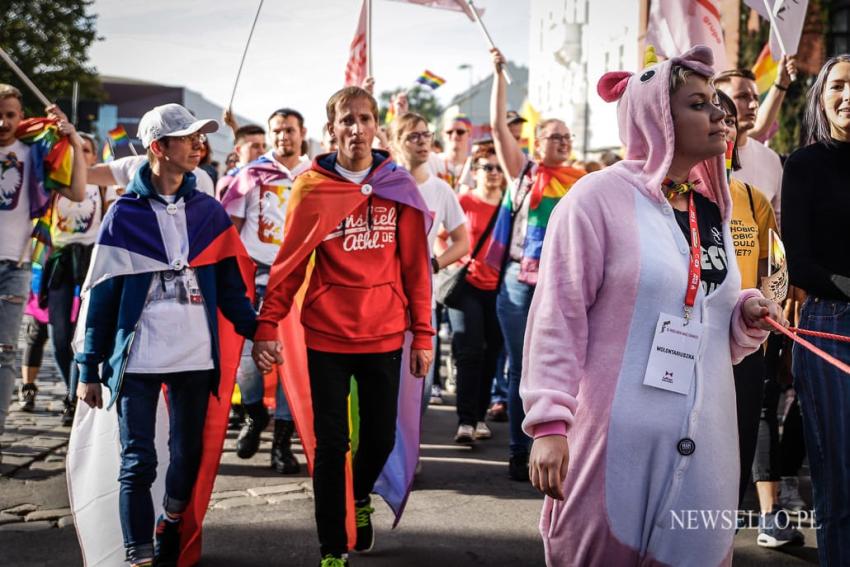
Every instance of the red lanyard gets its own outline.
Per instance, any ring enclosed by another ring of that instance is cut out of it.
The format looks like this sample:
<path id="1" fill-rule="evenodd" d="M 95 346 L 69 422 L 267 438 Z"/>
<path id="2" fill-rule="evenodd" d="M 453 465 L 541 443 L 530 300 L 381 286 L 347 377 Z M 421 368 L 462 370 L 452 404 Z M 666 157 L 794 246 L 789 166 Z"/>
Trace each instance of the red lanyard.
<path id="1" fill-rule="evenodd" d="M 685 319 L 689 321 L 700 285 L 701 275 L 701 247 L 693 191 L 691 191 L 689 201 L 688 213 L 691 241 L 689 268 L 688 285 L 685 300 Z"/>

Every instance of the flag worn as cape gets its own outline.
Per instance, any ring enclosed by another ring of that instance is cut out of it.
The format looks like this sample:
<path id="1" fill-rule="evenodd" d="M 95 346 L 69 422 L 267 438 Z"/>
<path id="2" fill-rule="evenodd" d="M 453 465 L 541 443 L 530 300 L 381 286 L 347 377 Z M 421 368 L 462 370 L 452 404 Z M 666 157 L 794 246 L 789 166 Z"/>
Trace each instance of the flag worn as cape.
<path id="1" fill-rule="evenodd" d="M 254 187 L 260 185 L 271 184 L 285 177 L 287 175 L 275 165 L 268 157 L 264 155 L 254 161 L 247 164 L 234 173 L 231 181 L 221 199 L 222 206 L 226 208 L 229 203 L 244 195 Z"/>
<path id="2" fill-rule="evenodd" d="M 68 451 L 67 473 L 70 502 L 85 563 L 87 567 L 124 565 L 124 552 L 118 510 L 118 475 L 120 456 L 117 415 L 108 389 L 104 389 L 104 409 L 94 411 L 84 404 L 78 405 Z M 129 192 L 111 207 L 103 221 L 83 292 L 86 297 L 90 289 L 113 277 L 169 270 L 173 259 L 168 257 L 167 248 L 161 237 L 155 213 L 148 200 Z M 220 384 L 217 395 L 210 394 L 203 440 L 203 449 L 198 476 L 182 522 L 180 567 L 195 565 L 201 557 L 201 528 L 217 472 L 225 437 L 231 396 L 243 342 L 231 323 L 218 311 Z M 221 206 L 212 198 L 198 192 L 184 202 L 189 248 L 186 260 L 190 268 L 211 265 L 230 257 L 236 258 L 249 296 L 253 296 L 253 263 L 242 245 L 240 237 Z M 163 500 L 165 471 L 168 463 L 168 411 L 162 394 L 157 415 L 156 446 L 159 466 L 152 494 L 156 507 Z"/>
<path id="3" fill-rule="evenodd" d="M 423 229 L 427 235 L 432 221 L 431 215 L 413 179 L 382 152 L 375 152 L 383 161 L 359 184 L 352 183 L 318 165 L 326 156 L 318 156 L 310 169 L 296 178 L 287 210 L 283 244 L 271 271 L 267 294 L 272 293 L 301 262 L 315 250 L 327 235 L 369 197 L 361 189 L 368 185 L 375 196 L 421 210 L 424 220 Z M 410 374 L 410 346 L 412 335 L 407 333 L 401 368 L 395 446 L 375 486 L 375 492 L 385 500 L 395 514 L 394 527 L 399 522 L 412 486 L 414 472 L 418 456 L 423 381 Z M 289 313 L 278 326 L 285 362 L 281 370 L 284 388 L 299 434 L 311 474 L 316 443 L 313 427 L 313 416 L 303 328 L 300 322 L 300 310 L 310 277 L 303 284 Z M 352 477 L 352 456 L 350 452 L 346 459 L 347 499 L 346 519 L 349 547 L 356 541 Z M 351 423 L 357 423 L 357 403 L 350 405 Z M 429 261 L 428 251 L 423 249 L 423 262 Z"/>

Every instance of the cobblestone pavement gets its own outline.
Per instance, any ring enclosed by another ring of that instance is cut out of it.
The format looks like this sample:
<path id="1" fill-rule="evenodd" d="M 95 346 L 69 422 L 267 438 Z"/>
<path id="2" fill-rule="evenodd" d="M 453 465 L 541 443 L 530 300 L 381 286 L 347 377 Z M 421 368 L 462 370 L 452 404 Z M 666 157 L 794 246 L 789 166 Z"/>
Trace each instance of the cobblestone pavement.
<path id="1" fill-rule="evenodd" d="M 418 477 L 401 525 L 391 531 L 392 515 L 385 505 L 376 506 L 375 523 L 378 530 L 378 549 L 366 557 L 355 557 L 351 563 L 379 566 L 488 565 L 508 566 L 543 565 L 542 543 L 537 531 L 541 497 L 529 486 L 506 479 L 507 423 L 491 423 L 495 438 L 471 448 L 454 445 L 451 439 L 456 426 L 452 396 L 447 396 L 447 405 L 430 407 L 423 424 L 422 473 Z M 52 351 L 46 350 L 35 413 L 20 413 L 14 400 L 5 434 L 0 439 L 3 449 L 3 463 L 0 467 L 0 565 L 7 567 L 30 566 L 61 567 L 82 565 L 68 503 L 64 465 L 69 429 L 59 426 L 65 388 L 52 361 Z M 270 430 L 264 433 L 260 452 L 250 460 L 240 460 L 235 453 L 235 430 L 229 433 L 205 525 L 203 567 L 270 565 L 314 565 L 317 558 L 311 483 L 304 469 L 300 475 L 280 476 L 269 467 Z M 735 539 L 734 566 L 801 566 L 817 564 L 814 530 L 806 529 L 807 546 L 776 551 L 756 547 L 756 529 L 745 529 Z M 752 507 L 756 504 L 752 493 L 744 504 Z M 299 446 L 295 450 L 303 465 Z M 811 496 L 805 479 L 805 494 Z"/>

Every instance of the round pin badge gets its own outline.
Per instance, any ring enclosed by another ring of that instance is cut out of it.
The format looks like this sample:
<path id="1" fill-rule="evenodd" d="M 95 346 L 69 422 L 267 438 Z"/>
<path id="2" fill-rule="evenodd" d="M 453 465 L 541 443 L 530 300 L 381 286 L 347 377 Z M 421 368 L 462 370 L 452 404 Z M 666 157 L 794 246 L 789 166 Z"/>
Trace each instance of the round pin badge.
<path id="1" fill-rule="evenodd" d="M 361 193 L 364 195 L 369 195 L 372 193 L 373 189 L 371 185 L 370 184 L 366 184 L 361 187 Z"/>
<path id="2" fill-rule="evenodd" d="M 171 203 L 166 206 L 166 211 L 169 215 L 173 215 L 177 214 L 178 208 L 176 204 L 172 203 Z"/>

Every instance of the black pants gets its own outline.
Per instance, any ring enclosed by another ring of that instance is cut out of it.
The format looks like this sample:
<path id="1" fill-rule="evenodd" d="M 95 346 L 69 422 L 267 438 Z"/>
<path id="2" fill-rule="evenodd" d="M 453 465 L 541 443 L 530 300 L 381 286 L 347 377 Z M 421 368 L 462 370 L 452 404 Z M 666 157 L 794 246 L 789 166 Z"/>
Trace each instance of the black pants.
<path id="1" fill-rule="evenodd" d="M 76 387 L 77 371 L 73 363 L 72 341 L 76 324 L 71 321 L 75 292 L 75 286 L 72 280 L 67 280 L 47 290 L 49 308 L 48 313 L 55 359 L 63 379 L 69 392 L 73 397 L 73 391 Z"/>
<path id="2" fill-rule="evenodd" d="M 345 456 L 350 444 L 349 429 L 348 398 L 352 375 L 357 383 L 359 406 L 359 445 L 353 461 L 354 498 L 360 501 L 368 497 L 394 446 L 402 351 L 355 354 L 321 352 L 308 348 L 308 370 L 310 378 L 316 447 L 313 469 L 313 478 L 316 518 L 321 554 L 341 554 L 347 552 L 346 516 Z"/>
<path id="3" fill-rule="evenodd" d="M 25 315 L 24 318 L 26 338 L 26 345 L 23 354 L 22 365 L 28 367 L 33 367 L 37 368 L 41 366 L 43 357 L 44 347 L 49 337 L 48 325 L 40 322 L 30 315 Z"/>
<path id="4" fill-rule="evenodd" d="M 752 477 L 754 482 L 772 482 L 780 480 L 779 449 L 778 406 L 781 393 L 779 383 L 771 377 L 764 380 L 764 387 L 763 404 L 758 433 L 757 450 L 752 466 Z"/>
<path id="5" fill-rule="evenodd" d="M 745 358 L 738 364 L 733 367 L 736 393 L 737 417 L 740 458 L 739 501 L 740 505 L 751 478 L 751 469 L 753 464 L 758 436 L 759 424 L 763 403 L 763 388 L 765 369 L 763 351 L 760 349 Z"/>
<path id="6" fill-rule="evenodd" d="M 805 458 L 805 446 L 799 400 L 795 397 L 783 423 L 783 431 L 780 443 L 780 452 L 779 462 L 780 476 L 797 476 Z"/>
<path id="7" fill-rule="evenodd" d="M 503 340 L 496 312 L 497 290 L 481 290 L 470 285 L 466 289 L 459 309 L 449 308 L 449 316 L 453 331 L 452 347 L 457 367 L 457 397 L 456 404 L 459 424 L 475 426 L 477 422 L 484 421 L 490 401 L 492 380 L 496 372 L 499 355 L 503 347 Z"/>

